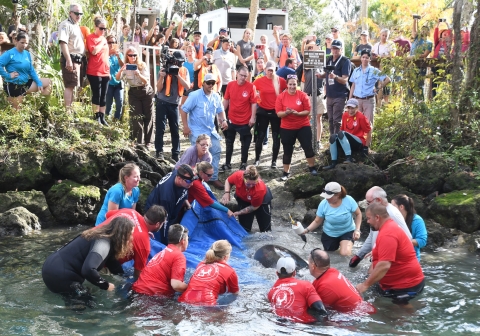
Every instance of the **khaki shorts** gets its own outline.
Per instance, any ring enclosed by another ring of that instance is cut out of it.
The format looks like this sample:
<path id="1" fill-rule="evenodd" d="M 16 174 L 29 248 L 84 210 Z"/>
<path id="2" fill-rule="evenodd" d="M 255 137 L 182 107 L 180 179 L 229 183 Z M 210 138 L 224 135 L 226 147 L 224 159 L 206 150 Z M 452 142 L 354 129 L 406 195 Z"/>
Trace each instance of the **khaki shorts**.
<path id="1" fill-rule="evenodd" d="M 66 63 L 64 58 L 62 57 L 60 62 L 61 66 L 63 81 L 66 88 L 73 88 L 78 86 L 82 86 L 80 81 L 81 77 L 80 70 L 81 72 L 81 64 L 75 63 L 73 63 L 73 71 L 70 71 L 65 68 Z"/>
<path id="2" fill-rule="evenodd" d="M 326 109 L 325 100 L 321 98 L 323 97 L 320 94 L 317 98 L 316 103 L 317 101 L 317 114 L 318 116 L 322 116 L 326 111 Z M 313 97 L 309 95 L 309 99 L 312 107 L 313 107 Z M 312 114 L 310 115 L 313 115 L 313 111 L 312 109 Z"/>

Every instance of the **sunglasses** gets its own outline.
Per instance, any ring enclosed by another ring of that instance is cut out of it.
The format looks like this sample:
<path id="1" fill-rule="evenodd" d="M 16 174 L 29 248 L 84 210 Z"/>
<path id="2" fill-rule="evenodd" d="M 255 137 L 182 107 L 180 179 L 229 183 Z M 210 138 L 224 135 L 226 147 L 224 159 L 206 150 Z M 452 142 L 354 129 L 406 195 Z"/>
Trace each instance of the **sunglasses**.
<path id="1" fill-rule="evenodd" d="M 128 54 L 128 57 L 137 57 L 137 54 Z"/>
<path id="2" fill-rule="evenodd" d="M 313 262 L 316 267 L 318 267 L 316 264 L 314 257 L 314 252 L 317 250 L 323 250 L 320 248 L 316 248 L 312 250 L 311 249 L 310 255 Z"/>
<path id="3" fill-rule="evenodd" d="M 332 195 L 336 194 L 336 192 L 330 191 L 323 189 L 323 193 L 327 194 L 328 195 Z"/>
<path id="4" fill-rule="evenodd" d="M 209 174 L 204 171 L 201 171 L 208 177 L 212 177 L 213 176 L 213 172 L 212 174 Z"/>
<path id="5" fill-rule="evenodd" d="M 292 74 L 288 74 L 290 75 L 287 75 L 287 79 L 298 79 L 297 75 Z"/>
<path id="6" fill-rule="evenodd" d="M 109 44 L 116 44 L 116 42 L 110 41 L 111 42 L 106 42 Z"/>
<path id="7" fill-rule="evenodd" d="M 77 16 L 81 16 L 84 14 L 80 12 L 71 12 Z"/>
<path id="8" fill-rule="evenodd" d="M 212 86 L 216 84 L 216 81 L 206 81 L 205 83 L 210 86 Z"/>
<path id="9" fill-rule="evenodd" d="M 188 184 L 191 184 L 193 181 L 191 177 L 187 177 L 180 174 L 177 174 L 177 176 L 181 178 L 183 180 Z"/>
<path id="10" fill-rule="evenodd" d="M 245 185 L 249 187 L 254 186 L 258 183 L 258 179 L 254 180 L 255 181 L 250 180 L 246 181 L 248 180 L 244 178 L 244 181 Z"/>
<path id="11" fill-rule="evenodd" d="M 100 30 L 105 31 L 108 29 L 105 27 L 98 27 Z"/>

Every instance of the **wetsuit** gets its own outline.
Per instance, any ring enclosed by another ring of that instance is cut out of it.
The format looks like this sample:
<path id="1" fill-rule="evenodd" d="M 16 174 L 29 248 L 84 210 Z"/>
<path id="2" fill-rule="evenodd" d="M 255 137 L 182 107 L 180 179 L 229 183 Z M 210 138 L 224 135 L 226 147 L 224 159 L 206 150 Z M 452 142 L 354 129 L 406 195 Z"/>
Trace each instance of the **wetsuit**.
<path id="1" fill-rule="evenodd" d="M 98 271 L 106 265 L 113 274 L 123 273 L 121 265 L 116 261 L 110 248 L 110 241 L 107 239 L 99 239 L 88 241 L 80 235 L 49 256 L 44 263 L 42 270 L 42 275 L 44 282 L 49 290 L 55 293 L 73 293 L 74 289 L 71 286 L 76 283 L 82 284 L 86 280 L 98 287 L 105 290 L 109 288 L 109 283 L 101 277 Z"/>

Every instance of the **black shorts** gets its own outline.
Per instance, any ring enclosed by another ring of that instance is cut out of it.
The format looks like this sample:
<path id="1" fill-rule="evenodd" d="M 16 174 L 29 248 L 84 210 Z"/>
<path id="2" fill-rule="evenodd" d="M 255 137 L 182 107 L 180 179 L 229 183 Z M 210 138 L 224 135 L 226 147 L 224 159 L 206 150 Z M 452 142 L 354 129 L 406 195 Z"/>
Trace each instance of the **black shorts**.
<path id="1" fill-rule="evenodd" d="M 401 289 L 396 289 L 382 290 L 378 285 L 378 290 L 382 296 L 392 298 L 392 302 L 396 304 L 403 305 L 408 304 L 410 300 L 414 298 L 423 291 L 425 284 L 425 278 L 417 285 L 409 288 Z"/>
<path id="2" fill-rule="evenodd" d="M 352 230 L 338 237 L 332 237 L 328 235 L 324 232 L 322 233 L 321 240 L 323 247 L 325 251 L 334 251 L 338 250 L 340 246 L 340 242 L 344 240 L 351 241 L 353 242 L 353 236 L 354 230 Z"/>
<path id="3" fill-rule="evenodd" d="M 8 97 L 14 97 L 25 96 L 27 92 L 30 88 L 33 82 L 33 79 L 29 79 L 26 84 L 21 84 L 7 83 L 5 80 L 3 83 L 3 87 L 5 92 L 7 93 Z"/>

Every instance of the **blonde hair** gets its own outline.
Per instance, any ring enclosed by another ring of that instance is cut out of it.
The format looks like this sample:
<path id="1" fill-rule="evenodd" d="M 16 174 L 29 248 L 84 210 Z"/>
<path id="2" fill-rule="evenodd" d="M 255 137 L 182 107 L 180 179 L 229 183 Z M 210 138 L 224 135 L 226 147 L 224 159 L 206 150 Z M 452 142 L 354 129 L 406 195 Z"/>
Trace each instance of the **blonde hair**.
<path id="1" fill-rule="evenodd" d="M 215 242 L 214 242 L 210 248 L 206 253 L 205 258 L 205 264 L 211 264 L 222 260 L 231 253 L 232 249 L 232 247 L 230 243 L 226 240 L 219 240 Z"/>
<path id="2" fill-rule="evenodd" d="M 206 161 L 202 161 L 202 162 L 197 163 L 196 168 L 197 172 L 201 172 L 200 171 L 204 172 L 210 169 L 214 169 L 213 168 L 212 164 Z"/>
<path id="3" fill-rule="evenodd" d="M 133 46 L 129 46 L 126 51 L 126 55 L 128 55 L 129 51 L 132 51 L 137 54 L 136 60 L 135 63 L 129 63 L 131 64 L 135 64 L 138 66 L 138 70 L 142 71 L 145 67 L 146 69 L 146 62 L 145 64 L 142 60 L 141 62 L 142 55 L 143 54 L 139 53 L 137 49 Z M 129 60 L 128 57 L 125 57 L 126 60 Z"/>
<path id="4" fill-rule="evenodd" d="M 119 172 L 119 182 L 124 186 L 122 187 L 126 188 L 125 179 L 125 177 L 129 177 L 133 172 L 136 169 L 140 170 L 138 166 L 136 164 L 132 163 L 128 163 L 122 167 Z"/>
<path id="5" fill-rule="evenodd" d="M 248 31 L 250 31 L 251 34 L 249 38 L 247 39 L 250 41 L 251 41 L 253 32 L 252 29 L 248 28 L 247 27 L 244 31 L 242 38 L 242 40 L 245 36 L 245 33 Z"/>
<path id="6" fill-rule="evenodd" d="M 205 140 L 207 140 L 211 145 L 211 139 L 209 135 L 205 134 L 201 134 L 197 137 L 196 142 L 196 143 L 200 143 L 200 141 Z"/>

